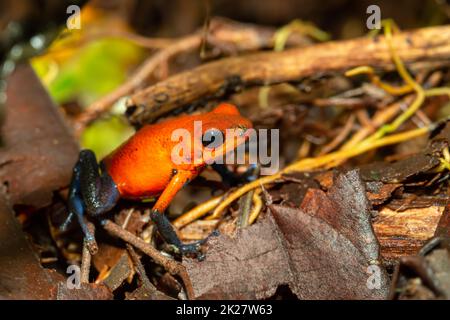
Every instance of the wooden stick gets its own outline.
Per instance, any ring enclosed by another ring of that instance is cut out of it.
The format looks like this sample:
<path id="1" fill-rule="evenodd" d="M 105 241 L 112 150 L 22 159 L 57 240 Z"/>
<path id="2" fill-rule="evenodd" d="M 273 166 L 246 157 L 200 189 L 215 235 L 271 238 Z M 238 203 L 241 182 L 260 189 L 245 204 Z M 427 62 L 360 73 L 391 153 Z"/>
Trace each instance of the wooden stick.
<path id="1" fill-rule="evenodd" d="M 89 246 L 88 242 L 84 239 L 82 251 L 81 272 L 80 279 L 81 277 L 81 283 L 89 283 L 89 277 L 91 264 L 91 260 L 92 256 L 90 251 L 89 250 Z M 88 221 L 87 225 L 92 235 L 95 235 L 95 225 Z"/>
<path id="2" fill-rule="evenodd" d="M 145 242 L 140 238 L 134 235 L 113 222 L 109 220 L 104 220 L 102 223 L 104 229 L 112 235 L 117 237 L 130 244 L 137 248 L 149 256 L 158 264 L 164 267 L 167 271 L 173 275 L 178 275 L 184 283 L 186 292 L 188 299 L 192 299 L 194 297 L 194 293 L 191 281 L 184 266 L 180 263 L 163 255 L 159 251 L 149 244 Z"/>
<path id="3" fill-rule="evenodd" d="M 115 102 L 121 98 L 130 94 L 144 84 L 147 79 L 160 67 L 176 56 L 185 53 L 187 53 L 200 48 L 204 35 L 201 31 L 173 40 L 169 43 L 167 39 L 162 39 L 159 44 L 166 44 L 162 49 L 149 57 L 143 63 L 130 77 L 127 81 L 113 91 L 93 103 L 75 120 L 74 125 L 76 135 L 79 136 L 88 124 L 99 117 L 110 109 Z M 216 17 L 212 19 L 210 29 L 207 35 L 207 41 L 218 47 L 234 53 L 245 51 L 264 49 L 273 45 L 273 39 L 276 29 L 268 27 L 242 23 L 222 18 Z M 306 45 L 312 43 L 306 36 L 298 35 L 294 35 L 289 38 L 288 45 Z M 159 39 L 151 39 L 153 43 Z"/>
<path id="4" fill-rule="evenodd" d="M 365 37 L 349 40 L 323 43 L 301 48 L 292 49 L 280 52 L 268 52 L 228 58 L 205 64 L 186 72 L 180 73 L 136 93 L 131 98 L 128 103 L 127 115 L 131 123 L 137 126 L 154 121 L 158 118 L 176 109 L 209 100 L 220 98 L 246 87 L 297 81 L 309 76 L 344 71 L 358 66 L 367 65 L 391 71 L 394 67 L 387 44 L 383 36 L 373 38 Z M 450 26 L 441 26 L 420 29 L 413 31 L 400 33 L 392 37 L 393 45 L 401 60 L 411 68 L 419 68 L 435 64 L 450 63 Z"/>

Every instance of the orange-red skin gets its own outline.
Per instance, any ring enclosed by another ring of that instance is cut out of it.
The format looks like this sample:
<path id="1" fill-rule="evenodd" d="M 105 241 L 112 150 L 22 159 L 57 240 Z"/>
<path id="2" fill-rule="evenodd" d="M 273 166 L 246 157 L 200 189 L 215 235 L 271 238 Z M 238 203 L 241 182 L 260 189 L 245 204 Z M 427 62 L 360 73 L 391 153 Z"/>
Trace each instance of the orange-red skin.
<path id="1" fill-rule="evenodd" d="M 179 164 L 172 163 L 171 154 L 174 147 L 178 142 L 171 139 L 173 130 L 182 128 L 187 129 L 194 137 L 194 121 L 202 121 L 202 133 L 211 128 L 215 128 L 224 132 L 228 129 L 238 127 L 252 128 L 252 123 L 241 115 L 235 106 L 228 104 L 221 104 L 212 111 L 204 114 L 182 116 L 155 124 L 144 126 L 129 139 L 103 160 L 107 171 L 115 182 L 122 197 L 134 199 L 139 199 L 157 196 L 165 189 L 176 172 L 183 172 L 189 181 L 196 177 L 205 166 L 205 163 Z"/>

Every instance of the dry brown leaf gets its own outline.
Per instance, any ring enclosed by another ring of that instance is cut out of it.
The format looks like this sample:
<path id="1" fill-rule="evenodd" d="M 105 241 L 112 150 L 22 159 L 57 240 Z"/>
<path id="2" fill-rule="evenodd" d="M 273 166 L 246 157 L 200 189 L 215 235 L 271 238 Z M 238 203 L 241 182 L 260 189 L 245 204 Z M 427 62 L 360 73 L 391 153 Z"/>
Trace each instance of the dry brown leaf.
<path id="1" fill-rule="evenodd" d="M 245 229 L 239 230 L 234 238 L 223 235 L 211 239 L 205 261 L 187 260 L 183 262 L 191 278 L 196 296 L 201 299 L 258 299 L 267 298 L 274 294 L 278 287 L 287 284 L 293 293 L 301 299 L 377 299 L 386 298 L 388 291 L 388 279 L 383 267 L 379 268 L 379 289 L 369 289 L 367 284 L 369 280 L 368 267 L 379 260 L 379 248 L 370 221 L 370 211 L 363 184 L 356 170 L 339 176 L 328 193 L 315 189 L 310 189 L 307 193 L 300 209 L 271 204 L 268 216 L 260 222 Z"/>

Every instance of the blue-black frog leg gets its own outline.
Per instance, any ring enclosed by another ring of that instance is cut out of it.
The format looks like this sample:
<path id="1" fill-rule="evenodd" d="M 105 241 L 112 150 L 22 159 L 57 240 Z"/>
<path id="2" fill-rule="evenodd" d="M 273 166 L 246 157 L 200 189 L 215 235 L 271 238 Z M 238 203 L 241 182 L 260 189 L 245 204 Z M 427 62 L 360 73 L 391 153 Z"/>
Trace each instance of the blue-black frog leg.
<path id="1" fill-rule="evenodd" d="M 96 247 L 95 238 L 87 226 L 85 219 L 86 214 L 93 217 L 97 217 L 105 213 L 113 208 L 120 198 L 120 194 L 115 183 L 102 165 L 98 165 L 94 152 L 86 149 L 81 151 L 77 162 L 74 168 L 69 189 L 68 208 L 69 215 L 60 228 L 65 229 L 75 215 L 76 216 L 83 232 L 91 252 L 96 252 Z"/>
<path id="2" fill-rule="evenodd" d="M 251 164 L 245 172 L 239 175 L 236 174 L 228 169 L 228 168 L 225 164 L 213 163 L 210 167 L 215 171 L 221 176 L 223 184 L 228 187 L 235 186 L 239 184 L 254 181 L 258 176 L 257 164 Z"/>

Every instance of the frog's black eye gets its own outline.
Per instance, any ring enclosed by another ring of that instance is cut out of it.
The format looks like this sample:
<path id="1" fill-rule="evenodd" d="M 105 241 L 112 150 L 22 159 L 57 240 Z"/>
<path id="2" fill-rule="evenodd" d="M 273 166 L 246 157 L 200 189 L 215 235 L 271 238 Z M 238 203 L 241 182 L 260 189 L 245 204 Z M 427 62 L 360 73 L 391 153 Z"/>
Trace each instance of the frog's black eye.
<path id="1" fill-rule="evenodd" d="M 202 138 L 202 142 L 203 146 L 211 148 L 216 148 L 223 144 L 223 134 L 220 130 L 213 128 L 206 131 L 205 131 Z"/>

